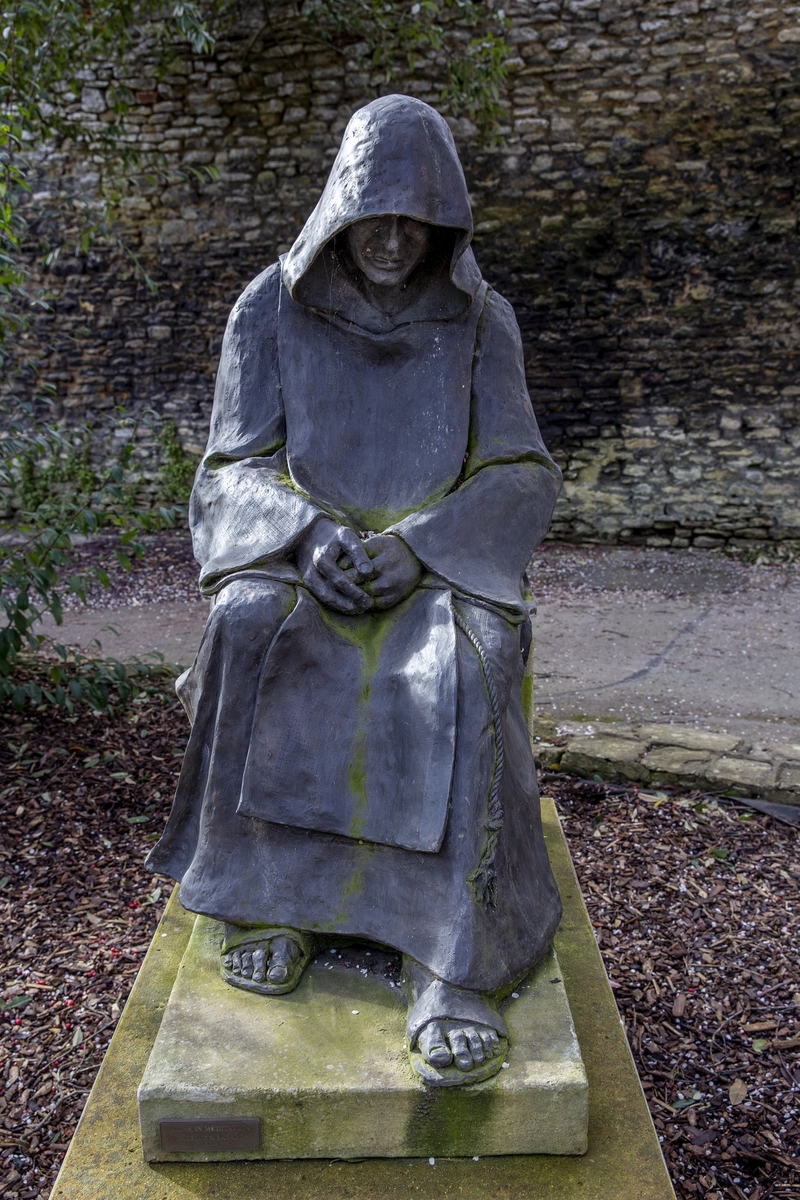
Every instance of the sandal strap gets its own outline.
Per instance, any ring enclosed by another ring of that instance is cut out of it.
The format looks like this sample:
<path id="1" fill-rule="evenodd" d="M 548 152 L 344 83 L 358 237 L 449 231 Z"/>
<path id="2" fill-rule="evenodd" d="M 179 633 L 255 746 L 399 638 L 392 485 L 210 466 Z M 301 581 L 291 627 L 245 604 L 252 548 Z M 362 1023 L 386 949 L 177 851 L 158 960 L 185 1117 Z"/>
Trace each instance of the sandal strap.
<path id="1" fill-rule="evenodd" d="M 295 928 L 278 926 L 246 927 L 226 925 L 221 951 L 223 955 L 237 949 L 281 937 L 285 937 L 295 943 L 306 961 L 313 956 L 316 946 L 316 937 L 312 934 Z"/>
<path id="2" fill-rule="evenodd" d="M 414 1048 L 422 1030 L 433 1021 L 461 1021 L 487 1026 L 494 1029 L 502 1038 L 509 1038 L 507 1026 L 500 1015 L 492 998 L 478 992 L 455 988 L 438 979 L 433 979 L 419 996 L 409 1013 L 407 1023 L 408 1044 L 410 1049 Z"/>

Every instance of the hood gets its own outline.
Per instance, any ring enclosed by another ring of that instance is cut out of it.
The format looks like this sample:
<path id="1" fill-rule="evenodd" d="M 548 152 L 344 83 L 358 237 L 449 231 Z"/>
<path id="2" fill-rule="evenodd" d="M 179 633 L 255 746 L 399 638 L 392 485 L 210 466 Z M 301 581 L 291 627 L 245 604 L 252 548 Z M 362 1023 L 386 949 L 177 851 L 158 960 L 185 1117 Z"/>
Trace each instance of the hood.
<path id="1" fill-rule="evenodd" d="M 482 280 L 470 246 L 473 224 L 465 178 L 450 128 L 438 112 L 418 99 L 403 95 L 388 95 L 370 103 L 352 115 L 321 198 L 282 264 L 283 283 L 293 298 L 306 303 L 304 282 L 326 244 L 346 227 L 364 218 L 387 214 L 406 216 L 455 233 L 448 275 L 453 285 L 472 299 Z"/>

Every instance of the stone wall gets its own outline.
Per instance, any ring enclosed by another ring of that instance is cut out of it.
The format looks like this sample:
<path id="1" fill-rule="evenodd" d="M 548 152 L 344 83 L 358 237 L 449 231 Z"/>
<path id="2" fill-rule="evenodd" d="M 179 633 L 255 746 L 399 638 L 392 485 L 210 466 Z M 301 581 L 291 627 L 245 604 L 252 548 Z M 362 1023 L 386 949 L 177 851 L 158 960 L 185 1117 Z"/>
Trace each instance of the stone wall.
<path id="1" fill-rule="evenodd" d="M 800 536 L 800 400 L 798 308 L 797 158 L 800 145 L 800 6 L 747 0 L 517 0 L 508 7 L 513 47 L 503 147 L 482 149 L 468 120 L 451 122 L 467 169 L 476 218 L 476 251 L 485 276 L 516 305 L 526 349 L 530 387 L 546 439 L 564 466 L 566 484 L 552 532 L 565 539 L 634 540 L 678 546 Z M 132 82 L 137 103 L 128 120 L 130 138 L 174 168 L 217 167 L 218 182 L 158 180 L 127 193 L 122 202 L 124 240 L 160 284 L 153 296 L 127 252 L 97 245 L 88 255 L 62 254 L 44 280 L 57 294 L 54 311 L 39 318 L 23 349 L 43 355 L 42 376 L 55 384 L 66 411 L 76 415 L 116 404 L 153 406 L 174 416 L 186 448 L 200 451 L 210 410 L 215 362 L 228 309 L 245 282 L 288 247 L 319 194 L 347 117 L 372 91 L 356 53 L 299 45 L 266 48 L 246 22 L 211 58 L 184 58 L 169 77 L 158 82 L 141 61 Z M 396 87 L 437 103 L 442 67 L 435 60 Z M 87 80 L 79 104 L 102 123 L 109 77 L 101 72 Z M 83 162 L 80 187 L 92 189 L 92 165 Z M 65 167 L 56 154 L 49 169 Z"/>

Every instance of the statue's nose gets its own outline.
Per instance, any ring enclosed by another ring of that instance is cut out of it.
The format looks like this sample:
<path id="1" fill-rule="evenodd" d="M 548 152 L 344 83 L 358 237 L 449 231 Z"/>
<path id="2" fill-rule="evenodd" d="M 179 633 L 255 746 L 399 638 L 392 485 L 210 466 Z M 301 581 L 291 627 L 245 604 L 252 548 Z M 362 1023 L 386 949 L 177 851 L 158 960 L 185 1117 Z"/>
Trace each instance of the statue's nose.
<path id="1" fill-rule="evenodd" d="M 393 253 L 397 253 L 400 245 L 399 226 L 398 217 L 393 217 L 386 230 L 385 243 L 386 249 Z"/>

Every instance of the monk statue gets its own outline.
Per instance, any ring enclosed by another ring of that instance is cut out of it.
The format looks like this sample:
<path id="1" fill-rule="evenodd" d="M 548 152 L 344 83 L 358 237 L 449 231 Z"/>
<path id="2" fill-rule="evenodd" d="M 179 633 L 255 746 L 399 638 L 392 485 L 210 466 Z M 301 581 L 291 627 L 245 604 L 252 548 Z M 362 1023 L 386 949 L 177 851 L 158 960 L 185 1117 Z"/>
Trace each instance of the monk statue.
<path id="1" fill-rule="evenodd" d="M 353 115 L 319 202 L 288 253 L 251 282 L 232 309 L 222 348 L 208 445 L 191 494 L 190 521 L 202 592 L 213 604 L 195 662 L 176 685 L 193 726 L 168 824 L 147 865 L 180 882 L 182 906 L 225 923 L 219 967 L 230 986 L 272 997 L 294 990 L 311 958 L 332 941 L 366 942 L 401 952 L 408 999 L 407 1046 L 413 1068 L 426 1082 L 449 1087 L 494 1075 L 510 1051 L 499 1003 L 548 948 L 562 911 L 542 836 L 534 762 L 522 709 L 521 686 L 531 628 L 525 568 L 548 527 L 561 476 L 542 442 L 527 391 L 520 334 L 511 306 L 483 280 L 470 246 L 473 224 L 465 178 L 448 125 L 434 109 L 414 98 L 392 94 L 368 104 Z"/>

